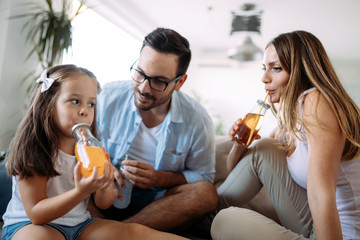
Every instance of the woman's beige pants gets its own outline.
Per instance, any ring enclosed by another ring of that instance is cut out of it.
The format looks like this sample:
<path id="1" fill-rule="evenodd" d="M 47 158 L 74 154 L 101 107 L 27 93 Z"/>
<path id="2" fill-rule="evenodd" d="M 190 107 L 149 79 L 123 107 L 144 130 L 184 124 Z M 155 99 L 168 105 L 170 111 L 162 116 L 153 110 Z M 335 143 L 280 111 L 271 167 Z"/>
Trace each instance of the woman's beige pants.
<path id="1" fill-rule="evenodd" d="M 306 190 L 301 187 L 294 182 L 288 170 L 285 151 L 276 146 L 276 141 L 268 138 L 259 140 L 245 155 L 239 162 L 224 182 L 218 189 L 218 193 L 220 198 L 219 209 L 222 209 L 214 218 L 211 228 L 211 235 L 214 240 L 224 240 L 239 239 L 250 240 L 265 239 L 269 240 L 308 239 L 309 235 L 312 239 L 316 238 L 312 232 L 312 222 L 311 215 L 308 204 Z M 252 210 L 237 207 L 246 203 L 258 193 L 262 186 L 264 186 L 271 198 L 281 223 L 281 225 L 270 219 Z"/>

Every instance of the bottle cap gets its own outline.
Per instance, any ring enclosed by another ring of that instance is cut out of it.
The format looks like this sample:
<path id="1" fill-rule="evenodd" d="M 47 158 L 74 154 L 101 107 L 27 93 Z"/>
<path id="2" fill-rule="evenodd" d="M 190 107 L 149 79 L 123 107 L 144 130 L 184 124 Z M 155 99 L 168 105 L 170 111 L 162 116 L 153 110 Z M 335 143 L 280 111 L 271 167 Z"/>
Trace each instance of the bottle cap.
<path id="1" fill-rule="evenodd" d="M 264 101 L 259 99 L 258 101 L 257 99 L 257 104 L 266 109 L 269 109 L 270 107 L 270 105 Z"/>

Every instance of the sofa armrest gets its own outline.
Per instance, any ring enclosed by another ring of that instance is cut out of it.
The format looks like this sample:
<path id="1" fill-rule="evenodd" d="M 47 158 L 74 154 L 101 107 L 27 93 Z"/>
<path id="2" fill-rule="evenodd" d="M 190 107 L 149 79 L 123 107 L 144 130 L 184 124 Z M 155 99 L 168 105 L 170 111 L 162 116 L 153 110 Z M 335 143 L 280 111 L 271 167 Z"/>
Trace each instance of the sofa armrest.
<path id="1" fill-rule="evenodd" d="M 214 183 L 215 187 L 219 187 L 229 174 L 226 168 L 226 160 L 229 153 L 232 147 L 232 144 L 228 136 L 215 136 L 216 150 L 216 166 L 215 164 L 216 171 Z M 248 202 L 241 207 L 247 208 L 253 210 L 262 214 L 267 217 L 272 219 L 275 221 L 279 222 L 279 220 L 268 193 L 265 188 L 262 188 L 257 195 Z"/>
<path id="2" fill-rule="evenodd" d="M 216 136 L 215 138 L 216 152 L 216 163 L 215 167 L 216 171 L 215 175 L 214 184 L 217 187 L 225 180 L 229 173 L 226 167 L 226 160 L 229 153 L 232 147 L 232 143 L 230 141 L 228 136 Z"/>

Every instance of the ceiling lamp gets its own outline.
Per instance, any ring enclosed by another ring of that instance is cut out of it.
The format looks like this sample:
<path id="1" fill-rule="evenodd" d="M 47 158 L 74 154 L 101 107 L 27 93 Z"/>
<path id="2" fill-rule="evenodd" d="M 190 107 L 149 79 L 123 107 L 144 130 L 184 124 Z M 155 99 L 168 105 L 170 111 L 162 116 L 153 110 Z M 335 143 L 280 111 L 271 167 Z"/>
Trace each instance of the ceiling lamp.
<path id="1" fill-rule="evenodd" d="M 260 34 L 261 18 L 262 10 L 257 10 L 255 4 L 245 4 L 241 6 L 239 11 L 232 11 L 232 17 L 231 30 L 230 35 L 246 35 L 242 45 L 233 48 L 228 51 L 228 58 L 241 61 L 251 61 L 256 59 L 262 55 L 262 50 L 253 43 L 252 38 L 248 35 L 253 34 Z"/>
<path id="2" fill-rule="evenodd" d="M 242 45 L 233 48 L 228 51 L 228 57 L 231 59 L 242 61 L 251 61 L 259 58 L 262 54 L 262 50 L 254 44 L 250 36 L 247 36 L 244 41 Z"/>

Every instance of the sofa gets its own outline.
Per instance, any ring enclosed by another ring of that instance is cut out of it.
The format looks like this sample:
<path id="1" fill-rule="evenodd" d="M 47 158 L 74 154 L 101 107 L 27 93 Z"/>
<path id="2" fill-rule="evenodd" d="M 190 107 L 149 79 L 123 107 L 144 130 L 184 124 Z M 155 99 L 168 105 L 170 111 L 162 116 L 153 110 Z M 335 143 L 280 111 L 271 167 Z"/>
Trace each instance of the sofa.
<path id="1" fill-rule="evenodd" d="M 226 159 L 230 150 L 233 144 L 229 141 L 227 136 L 216 136 L 215 140 L 216 142 L 216 171 L 214 183 L 216 187 L 220 186 L 222 182 L 227 178 L 228 172 L 226 168 Z M 242 206 L 242 207 L 251 209 L 256 211 L 278 222 L 278 218 L 269 196 L 263 187 L 258 194 L 251 200 L 247 203 Z M 0 235 L 3 223 L 4 222 L 0 222 Z M 194 239 L 205 239 L 203 238 L 191 238 Z M 0 189 L 1 192 L 5 189 Z M 2 193 L 1 196 L 5 196 Z"/>
<path id="2" fill-rule="evenodd" d="M 232 144 L 227 136 L 216 136 L 216 171 L 214 183 L 216 187 L 219 187 L 226 178 L 228 174 L 226 167 L 226 160 L 229 153 L 232 147 Z M 267 217 L 272 219 L 277 222 L 279 222 L 279 220 L 270 198 L 265 188 L 262 188 L 256 196 L 247 203 L 240 207 L 251 209 L 260 213 Z"/>

